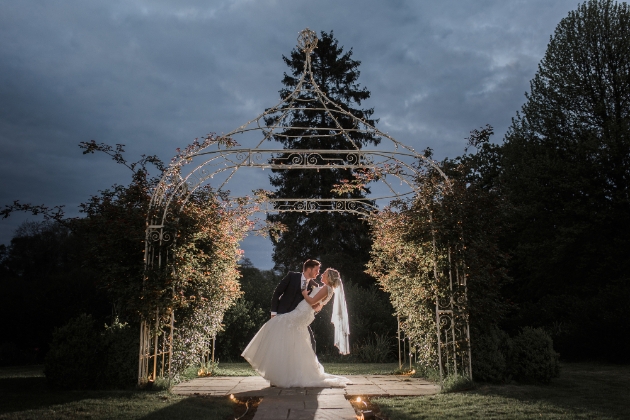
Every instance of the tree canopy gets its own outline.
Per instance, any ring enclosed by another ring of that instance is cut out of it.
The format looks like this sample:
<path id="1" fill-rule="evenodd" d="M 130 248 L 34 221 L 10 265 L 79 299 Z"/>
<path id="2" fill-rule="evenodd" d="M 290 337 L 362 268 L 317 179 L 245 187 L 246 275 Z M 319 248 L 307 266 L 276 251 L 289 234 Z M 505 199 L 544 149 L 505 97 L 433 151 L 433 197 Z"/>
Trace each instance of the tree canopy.
<path id="1" fill-rule="evenodd" d="M 511 272 L 516 281 L 509 295 L 521 304 L 518 324 L 554 325 L 560 342 L 566 341 L 566 352 L 576 354 L 575 341 L 585 342 L 584 329 L 604 331 L 601 307 L 587 300 L 606 292 L 611 287 L 619 291 L 624 288 L 630 263 L 630 226 L 627 222 L 630 211 L 630 10 L 627 4 L 604 0 L 591 0 L 580 5 L 558 24 L 533 80 L 521 112 L 514 118 L 500 153 L 500 183 L 505 194 L 516 210 L 511 220 L 514 229 L 505 239 L 505 245 L 512 255 Z M 600 321 L 576 322 L 575 317 L 590 311 Z M 585 355 L 598 351 L 581 345 Z"/>

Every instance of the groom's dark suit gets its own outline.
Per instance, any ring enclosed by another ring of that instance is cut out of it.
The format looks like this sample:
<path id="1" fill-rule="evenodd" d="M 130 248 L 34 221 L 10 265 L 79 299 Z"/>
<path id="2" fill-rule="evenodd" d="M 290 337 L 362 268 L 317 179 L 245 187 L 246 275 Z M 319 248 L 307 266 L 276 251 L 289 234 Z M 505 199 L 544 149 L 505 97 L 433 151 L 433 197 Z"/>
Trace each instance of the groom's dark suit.
<path id="1" fill-rule="evenodd" d="M 296 272 L 289 272 L 281 281 L 276 288 L 273 295 L 271 303 L 271 311 L 280 314 L 287 313 L 293 311 L 304 298 L 301 291 L 301 281 L 302 273 Z M 309 325 L 308 329 L 311 339 L 313 349 L 314 353 L 316 349 L 316 344 L 313 332 Z M 310 280 L 307 286 L 307 289 L 310 294 L 313 288 L 318 286 L 317 282 Z"/>

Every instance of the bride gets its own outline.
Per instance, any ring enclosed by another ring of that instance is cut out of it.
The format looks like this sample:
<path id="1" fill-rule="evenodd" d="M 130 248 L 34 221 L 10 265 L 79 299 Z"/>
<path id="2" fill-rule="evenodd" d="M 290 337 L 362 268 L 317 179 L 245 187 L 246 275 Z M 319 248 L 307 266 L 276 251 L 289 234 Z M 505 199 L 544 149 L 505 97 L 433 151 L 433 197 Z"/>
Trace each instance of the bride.
<path id="1" fill-rule="evenodd" d="M 325 373 L 313 350 L 307 327 L 314 319 L 313 305 L 320 303 L 324 306 L 335 295 L 332 320 L 335 327 L 335 343 L 341 354 L 349 354 L 349 333 L 347 312 L 344 293 L 339 272 L 329 268 L 321 275 L 324 286 L 316 288 L 309 295 L 306 290 L 302 291 L 304 298 L 293 311 L 275 316 L 265 323 L 241 354 L 260 375 L 270 382 L 272 386 L 285 387 L 342 387 L 351 382 L 346 378 Z"/>

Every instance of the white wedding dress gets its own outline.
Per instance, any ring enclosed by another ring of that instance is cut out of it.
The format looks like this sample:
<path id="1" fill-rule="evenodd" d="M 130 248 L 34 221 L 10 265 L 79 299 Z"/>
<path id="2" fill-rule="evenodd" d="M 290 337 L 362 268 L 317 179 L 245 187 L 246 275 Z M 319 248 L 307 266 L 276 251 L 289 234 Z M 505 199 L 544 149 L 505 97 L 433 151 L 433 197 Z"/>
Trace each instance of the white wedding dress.
<path id="1" fill-rule="evenodd" d="M 304 299 L 293 311 L 275 316 L 265 323 L 241 354 L 258 373 L 273 385 L 286 388 L 291 387 L 343 387 L 351 382 L 346 378 L 325 373 L 312 348 L 310 337 L 307 327 L 314 319 L 314 310 Z M 324 302 L 329 301 L 333 294 L 333 289 L 328 286 L 328 295 Z M 313 297 L 321 288 L 315 288 L 309 296 Z"/>

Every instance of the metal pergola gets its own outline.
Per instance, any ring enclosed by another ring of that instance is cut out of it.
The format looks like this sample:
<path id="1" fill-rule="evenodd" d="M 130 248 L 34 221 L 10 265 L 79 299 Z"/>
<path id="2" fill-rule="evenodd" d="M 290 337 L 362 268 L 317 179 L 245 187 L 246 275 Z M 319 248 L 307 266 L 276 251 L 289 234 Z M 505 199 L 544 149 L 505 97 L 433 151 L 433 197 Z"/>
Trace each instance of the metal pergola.
<path id="1" fill-rule="evenodd" d="M 220 192 L 239 171 L 248 168 L 279 170 L 318 170 L 345 169 L 377 171 L 380 175 L 378 182 L 385 186 L 386 193 L 378 197 L 362 198 L 267 198 L 257 204 L 259 211 L 267 213 L 278 212 L 340 212 L 364 217 L 378 210 L 376 203 L 415 197 L 418 193 L 416 180 L 422 175 L 418 161 L 439 172 L 443 179 L 443 188 L 449 188 L 451 182 L 435 162 L 347 111 L 339 104 L 328 98 L 315 81 L 311 66 L 311 55 L 318 42 L 315 32 L 307 28 L 299 33 L 298 47 L 305 55 L 303 71 L 296 88 L 277 104 L 243 125 L 220 137 L 225 139 L 254 138 L 255 146 L 250 148 L 225 147 L 219 142 L 212 142 L 180 153 L 166 170 L 151 199 L 147 221 L 145 248 L 145 266 L 160 267 L 168 260 L 168 245 L 174 241 L 175 233 L 167 228 L 172 206 L 183 206 L 190 194 L 203 185 L 210 183 Z M 143 319 L 141 325 L 138 382 L 142 383 L 160 376 L 170 376 L 170 364 L 175 316 L 174 311 L 169 312 L 170 323 L 160 322 L 166 315 L 157 313 L 153 319 Z M 460 293 L 458 297 L 436 302 L 436 315 L 438 342 L 441 369 L 443 352 L 452 353 L 449 360 L 471 375 L 470 348 L 467 316 L 464 325 L 457 325 L 453 314 L 458 304 L 465 305 L 466 295 Z M 312 136 L 320 138 L 342 136 L 351 147 L 343 150 L 287 149 L 274 149 L 261 147 L 266 141 L 283 137 L 292 137 L 291 132 L 303 132 L 309 130 Z M 290 117 L 292 112 L 305 110 L 322 112 L 334 122 L 334 128 L 321 128 L 292 126 Z M 351 137 L 352 132 L 367 133 L 388 141 L 389 150 L 363 150 Z M 343 119 L 353 121 L 352 128 L 346 128 L 339 122 Z M 466 277 L 457 278 L 457 285 L 465 287 Z M 181 169 L 190 162 L 192 169 L 183 174 Z M 456 294 L 451 280 L 451 297 Z M 463 341 L 466 351 L 461 352 Z"/>

